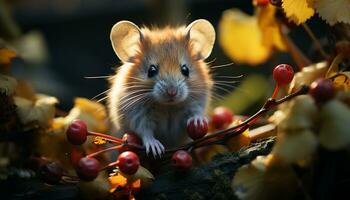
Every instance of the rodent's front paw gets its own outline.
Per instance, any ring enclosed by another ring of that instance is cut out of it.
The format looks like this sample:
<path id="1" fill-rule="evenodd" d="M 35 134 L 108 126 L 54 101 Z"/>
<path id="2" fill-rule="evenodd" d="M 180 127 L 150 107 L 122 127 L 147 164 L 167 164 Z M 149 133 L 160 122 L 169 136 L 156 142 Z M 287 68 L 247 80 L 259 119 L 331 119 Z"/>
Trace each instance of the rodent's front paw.
<path id="1" fill-rule="evenodd" d="M 198 126 L 204 127 L 205 122 L 207 125 L 208 123 L 208 119 L 206 117 L 199 115 L 195 115 L 191 117 L 187 120 L 187 127 L 193 120 L 195 128 L 199 128 Z"/>
<path id="2" fill-rule="evenodd" d="M 164 146 L 158 140 L 153 137 L 147 137 L 143 138 L 143 143 L 146 149 L 147 156 L 151 150 L 154 157 L 158 154 L 161 157 L 165 150 Z"/>

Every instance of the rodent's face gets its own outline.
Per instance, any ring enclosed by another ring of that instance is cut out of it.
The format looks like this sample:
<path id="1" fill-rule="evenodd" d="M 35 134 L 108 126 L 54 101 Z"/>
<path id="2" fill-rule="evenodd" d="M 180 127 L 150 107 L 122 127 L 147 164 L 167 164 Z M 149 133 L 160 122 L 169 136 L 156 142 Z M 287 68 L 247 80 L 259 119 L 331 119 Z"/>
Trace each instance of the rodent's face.
<path id="1" fill-rule="evenodd" d="M 174 40 L 172 41 L 166 41 L 154 43 L 149 43 L 145 46 L 146 50 L 141 64 L 141 77 L 151 85 L 152 89 L 151 95 L 154 101 L 163 104 L 177 104 L 183 102 L 189 97 L 191 88 L 190 87 L 190 81 L 196 78 L 196 72 L 190 58 L 190 55 L 187 49 L 186 43 Z"/>

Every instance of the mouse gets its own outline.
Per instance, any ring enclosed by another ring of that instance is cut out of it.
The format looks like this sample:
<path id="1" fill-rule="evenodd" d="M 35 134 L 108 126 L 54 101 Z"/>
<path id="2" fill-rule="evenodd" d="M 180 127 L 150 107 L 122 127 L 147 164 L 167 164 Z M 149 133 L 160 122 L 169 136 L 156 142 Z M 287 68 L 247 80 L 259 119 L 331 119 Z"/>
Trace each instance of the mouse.
<path id="1" fill-rule="evenodd" d="M 164 154 L 165 149 L 174 148 L 189 140 L 186 131 L 186 126 L 193 121 L 195 126 L 203 126 L 204 122 L 208 123 L 206 113 L 210 103 L 213 85 L 213 81 L 209 67 L 205 60 L 211 53 L 215 40 L 215 30 L 211 23 L 204 19 L 198 19 L 186 26 L 157 28 L 140 27 L 129 21 L 119 21 L 111 29 L 110 38 L 114 52 L 123 64 L 116 69 L 116 73 L 110 78 L 110 90 L 108 94 L 108 107 L 110 120 L 117 130 L 135 132 L 140 138 L 145 148 L 147 155 L 151 154 L 155 156 Z"/>

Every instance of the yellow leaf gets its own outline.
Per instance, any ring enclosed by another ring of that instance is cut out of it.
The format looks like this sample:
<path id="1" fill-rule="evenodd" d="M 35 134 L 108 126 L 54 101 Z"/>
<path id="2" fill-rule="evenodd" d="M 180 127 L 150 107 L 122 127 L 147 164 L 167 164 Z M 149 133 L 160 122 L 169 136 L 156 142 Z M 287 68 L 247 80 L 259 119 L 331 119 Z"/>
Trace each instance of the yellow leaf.
<path id="1" fill-rule="evenodd" d="M 136 189 L 140 189 L 141 185 L 141 180 L 139 179 L 135 181 L 131 184 L 131 188 Z"/>
<path id="2" fill-rule="evenodd" d="M 350 73 L 348 70 L 347 72 L 343 72 L 340 74 L 339 74 L 334 78 L 333 83 L 334 87 L 339 90 L 348 91 L 350 90 Z"/>
<path id="3" fill-rule="evenodd" d="M 272 53 L 272 49 L 268 47 L 263 44 L 263 36 L 260 29 L 258 25 L 258 21 L 256 16 L 250 16 L 244 13 L 237 9 L 231 9 L 224 12 L 222 17 L 219 23 L 219 40 L 220 44 L 227 55 L 237 63 L 245 63 L 251 65 L 257 65 L 262 63 L 266 61 Z"/>
<path id="4" fill-rule="evenodd" d="M 276 15 L 276 7 L 269 4 L 267 5 L 262 7 L 258 9 L 257 10 L 258 20 L 258 24 L 261 30 L 262 34 L 262 40 L 263 44 L 267 47 L 272 47 L 277 49 L 281 51 L 286 51 L 286 46 L 284 41 L 282 37 L 279 25 L 276 20 L 275 13 Z"/>
<path id="5" fill-rule="evenodd" d="M 294 21 L 298 25 L 305 22 L 308 19 L 314 15 L 314 0 L 282 0 L 282 7 L 288 18 Z"/>
<path id="6" fill-rule="evenodd" d="M 124 176 L 119 173 L 116 173 L 116 175 L 109 177 L 108 180 L 111 186 L 110 192 L 112 193 L 113 192 L 119 187 L 123 187 L 126 186 L 127 182 L 127 180 Z"/>
<path id="7" fill-rule="evenodd" d="M 107 112 L 105 106 L 97 102 L 89 100 L 90 99 L 80 98 L 76 98 L 74 108 L 72 108 L 69 112 L 68 116 L 65 117 L 65 123 L 67 127 L 73 120 L 78 119 L 84 120 L 87 123 L 88 129 L 93 131 L 100 132 L 106 132 L 107 130 L 107 126 L 106 122 L 107 116 Z"/>
<path id="8" fill-rule="evenodd" d="M 12 50 L 6 48 L 2 48 L 1 50 L 0 48 L 0 64 L 10 64 L 12 59 L 16 57 L 16 52 Z"/>
<path id="9" fill-rule="evenodd" d="M 54 117 L 56 109 L 55 108 L 55 104 L 57 104 L 58 100 L 54 97 L 38 94 L 40 95 L 36 95 L 36 99 L 34 102 L 20 97 L 14 97 L 15 103 L 17 106 L 17 113 L 22 123 L 25 124 L 35 121 L 37 121 L 40 125 L 45 127 L 51 124 L 52 121 Z"/>
<path id="10" fill-rule="evenodd" d="M 350 1 L 348 0 L 315 0 L 315 7 L 318 14 L 319 14 L 321 18 L 325 20 L 328 24 L 333 25 L 337 23 L 343 22 L 344 23 L 350 24 Z"/>
<path id="11" fill-rule="evenodd" d="M 94 138 L 93 143 L 97 145 L 101 145 L 106 143 L 106 140 L 104 138 L 97 136 L 95 137 Z"/>

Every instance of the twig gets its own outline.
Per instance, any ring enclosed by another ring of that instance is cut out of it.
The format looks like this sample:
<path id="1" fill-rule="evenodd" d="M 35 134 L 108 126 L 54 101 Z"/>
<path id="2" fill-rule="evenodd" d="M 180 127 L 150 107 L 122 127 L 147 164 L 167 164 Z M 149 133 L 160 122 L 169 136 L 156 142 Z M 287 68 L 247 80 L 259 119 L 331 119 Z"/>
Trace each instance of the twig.
<path id="1" fill-rule="evenodd" d="M 323 48 L 320 42 L 316 37 L 312 31 L 306 23 L 302 23 L 302 25 L 304 29 L 309 36 L 313 42 L 315 46 L 318 50 L 321 55 L 322 55 L 324 59 L 327 59 L 328 57 L 328 55 Z"/>

